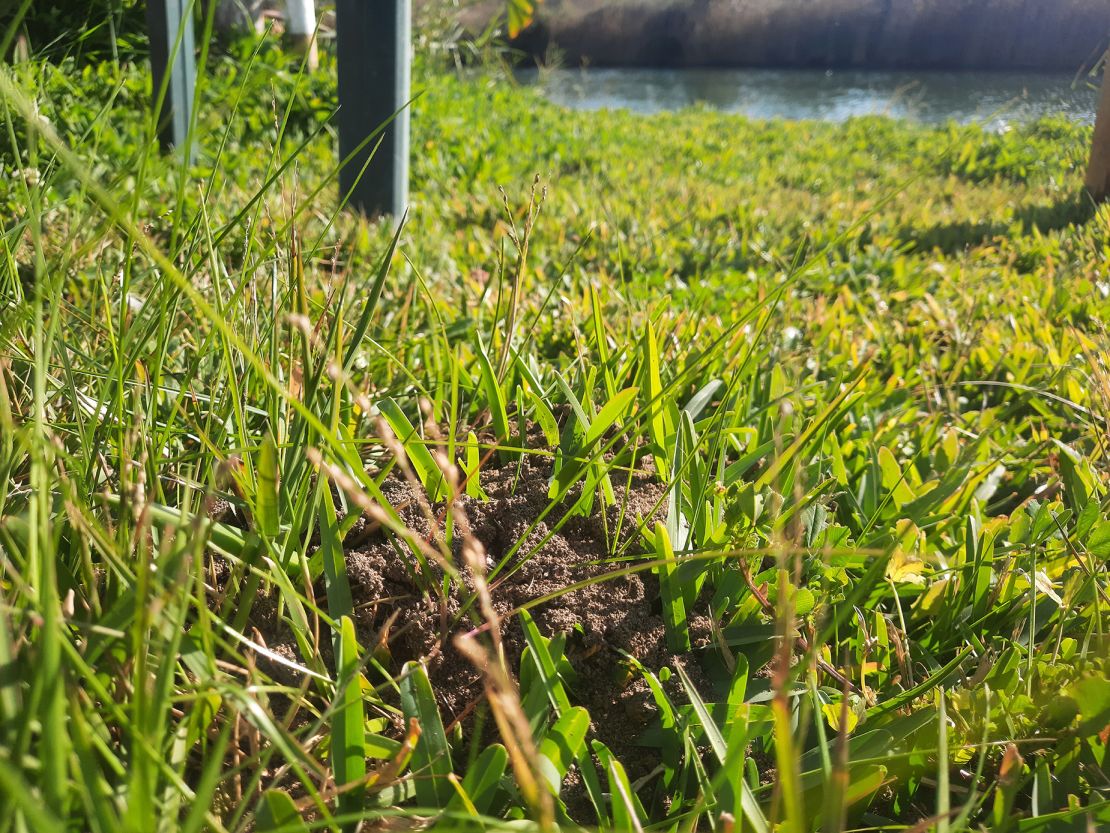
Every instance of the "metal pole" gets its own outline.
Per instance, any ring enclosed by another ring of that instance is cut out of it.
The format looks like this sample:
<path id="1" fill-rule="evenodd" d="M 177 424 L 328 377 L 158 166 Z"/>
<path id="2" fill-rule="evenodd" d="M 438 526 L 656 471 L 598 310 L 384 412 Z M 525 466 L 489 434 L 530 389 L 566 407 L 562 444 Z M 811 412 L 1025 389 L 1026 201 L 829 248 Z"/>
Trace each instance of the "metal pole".
<path id="1" fill-rule="evenodd" d="M 409 128 L 411 14 L 411 0 L 336 0 L 336 36 L 338 67 L 338 115 L 339 149 L 341 160 L 354 154 L 338 173 L 342 196 L 350 195 L 350 205 L 368 216 L 387 214 L 400 218 L 406 208 L 408 196 Z M 366 141 L 384 123 L 383 132 Z"/>
<path id="2" fill-rule="evenodd" d="M 185 146 L 190 123 L 190 116 L 195 84 L 195 46 L 193 16 L 193 0 L 148 0 L 146 12 L 150 42 L 154 105 L 157 109 L 159 94 L 164 80 L 169 76 L 161 109 L 156 116 L 159 141 L 164 151 Z"/>
<path id="3" fill-rule="evenodd" d="M 1098 202 L 1110 197 L 1110 54 L 1104 67 L 1100 102 L 1097 115 L 1088 170 L 1086 178 L 1086 185 L 1093 198 Z"/>

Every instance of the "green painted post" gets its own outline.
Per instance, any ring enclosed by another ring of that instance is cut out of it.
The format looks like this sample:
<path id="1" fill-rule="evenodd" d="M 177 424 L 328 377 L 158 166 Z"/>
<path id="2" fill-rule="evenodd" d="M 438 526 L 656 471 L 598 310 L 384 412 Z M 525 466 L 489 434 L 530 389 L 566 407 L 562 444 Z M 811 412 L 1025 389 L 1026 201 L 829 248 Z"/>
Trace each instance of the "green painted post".
<path id="1" fill-rule="evenodd" d="M 338 173 L 342 195 L 350 194 L 350 205 L 368 216 L 391 215 L 399 219 L 406 209 L 408 196 L 410 64 L 411 32 L 411 0 L 336 0 L 336 41 L 338 68 L 338 122 L 340 159 L 353 155 Z M 367 138 L 388 121 L 382 133 L 366 142 Z"/>
<path id="2" fill-rule="evenodd" d="M 150 41 L 154 104 L 157 108 L 160 91 L 167 76 L 166 91 L 157 120 L 159 140 L 163 150 L 185 147 L 190 123 L 190 115 L 195 85 L 195 44 L 193 18 L 193 0 L 147 0 L 146 15 Z"/>

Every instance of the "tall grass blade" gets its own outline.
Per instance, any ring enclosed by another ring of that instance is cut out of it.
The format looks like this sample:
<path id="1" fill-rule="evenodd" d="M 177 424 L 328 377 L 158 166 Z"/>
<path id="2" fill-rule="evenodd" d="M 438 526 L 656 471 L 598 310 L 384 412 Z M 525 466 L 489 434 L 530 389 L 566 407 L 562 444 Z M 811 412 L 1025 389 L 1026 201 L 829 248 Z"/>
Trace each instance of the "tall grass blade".
<path id="1" fill-rule="evenodd" d="M 448 776 L 452 774 L 451 755 L 431 684 L 424 666 L 420 662 L 410 661 L 404 667 L 400 684 L 401 704 L 403 713 L 406 719 L 416 718 L 421 728 L 421 734 L 413 753 L 411 767 L 418 803 L 420 807 L 441 809 L 446 807 L 455 793 Z"/>
<path id="2" fill-rule="evenodd" d="M 338 621 L 341 617 L 353 615 L 353 602 L 344 554 L 343 546 L 339 538 L 339 524 L 333 498 L 328 483 L 323 483 L 319 488 L 319 502 L 318 516 L 320 540 L 319 552 L 323 566 L 329 614 Z"/>
<path id="3" fill-rule="evenodd" d="M 477 355 L 479 366 L 481 389 L 484 395 L 486 406 L 489 410 L 497 442 L 500 446 L 507 442 L 511 435 L 510 423 L 507 410 L 506 398 L 497 377 L 496 373 L 488 356 L 479 344 Z M 498 458 L 504 463 L 511 461 L 514 456 L 503 449 L 498 451 Z"/>
<path id="4" fill-rule="evenodd" d="M 527 611 L 521 611 L 520 616 L 526 642 L 536 661 L 536 666 L 541 676 L 541 682 L 556 716 L 561 717 L 570 711 L 571 707 L 570 701 L 559 675 L 559 670 L 547 644 L 531 616 Z"/>
<path id="5" fill-rule="evenodd" d="M 278 490 L 279 486 L 279 465 L 276 445 L 272 433 L 267 433 L 259 450 L 256 471 L 257 491 L 255 505 L 255 517 L 262 535 L 272 538 L 276 538 L 280 531 L 279 502 Z"/>
<path id="6" fill-rule="evenodd" d="M 654 537 L 655 555 L 657 560 L 663 562 L 658 568 L 660 591 L 666 640 L 669 649 L 677 654 L 690 650 L 690 640 L 683 586 L 679 578 L 678 564 L 675 556 L 667 526 L 657 521 Z"/>
<path id="7" fill-rule="evenodd" d="M 338 691 L 336 704 L 331 723 L 331 756 L 335 782 L 341 790 L 337 798 L 337 810 L 339 814 L 357 814 L 363 810 L 365 790 L 366 766 L 365 734 L 361 666 L 354 624 L 349 616 L 344 615 L 339 621 L 339 636 L 336 663 Z"/>

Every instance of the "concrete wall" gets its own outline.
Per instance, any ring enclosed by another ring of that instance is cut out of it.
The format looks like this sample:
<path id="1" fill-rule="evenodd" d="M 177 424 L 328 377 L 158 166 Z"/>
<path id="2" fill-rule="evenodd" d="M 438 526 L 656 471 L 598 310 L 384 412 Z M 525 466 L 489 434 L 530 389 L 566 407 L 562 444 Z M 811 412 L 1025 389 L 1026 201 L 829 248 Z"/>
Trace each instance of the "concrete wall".
<path id="1" fill-rule="evenodd" d="M 1110 0 L 545 0 L 535 25 L 518 39 L 517 45 L 531 54 L 542 55 L 551 44 L 561 49 L 567 64 L 589 63 L 598 66 L 791 66 L 958 69 L 963 68 L 1073 70 L 1094 60 L 1110 39 Z M 464 20 L 475 28 L 504 2 L 489 0 L 467 10 Z"/>

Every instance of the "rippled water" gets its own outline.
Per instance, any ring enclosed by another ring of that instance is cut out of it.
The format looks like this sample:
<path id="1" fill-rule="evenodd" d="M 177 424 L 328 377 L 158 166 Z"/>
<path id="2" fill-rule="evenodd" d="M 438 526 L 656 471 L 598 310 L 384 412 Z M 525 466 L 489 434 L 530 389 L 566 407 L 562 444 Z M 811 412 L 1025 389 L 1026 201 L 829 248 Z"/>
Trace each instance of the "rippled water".
<path id="1" fill-rule="evenodd" d="M 1067 75 L 997 72 L 914 72 L 745 69 L 724 70 L 606 69 L 523 70 L 519 78 L 525 83 L 538 84 L 551 100 L 574 109 L 625 109 L 646 114 L 701 104 L 758 118 L 815 119 L 838 122 L 856 116 L 881 114 L 929 123 L 978 122 L 995 128 L 1056 113 L 1089 123 L 1094 121 L 1097 92 L 1086 80 Z"/>

